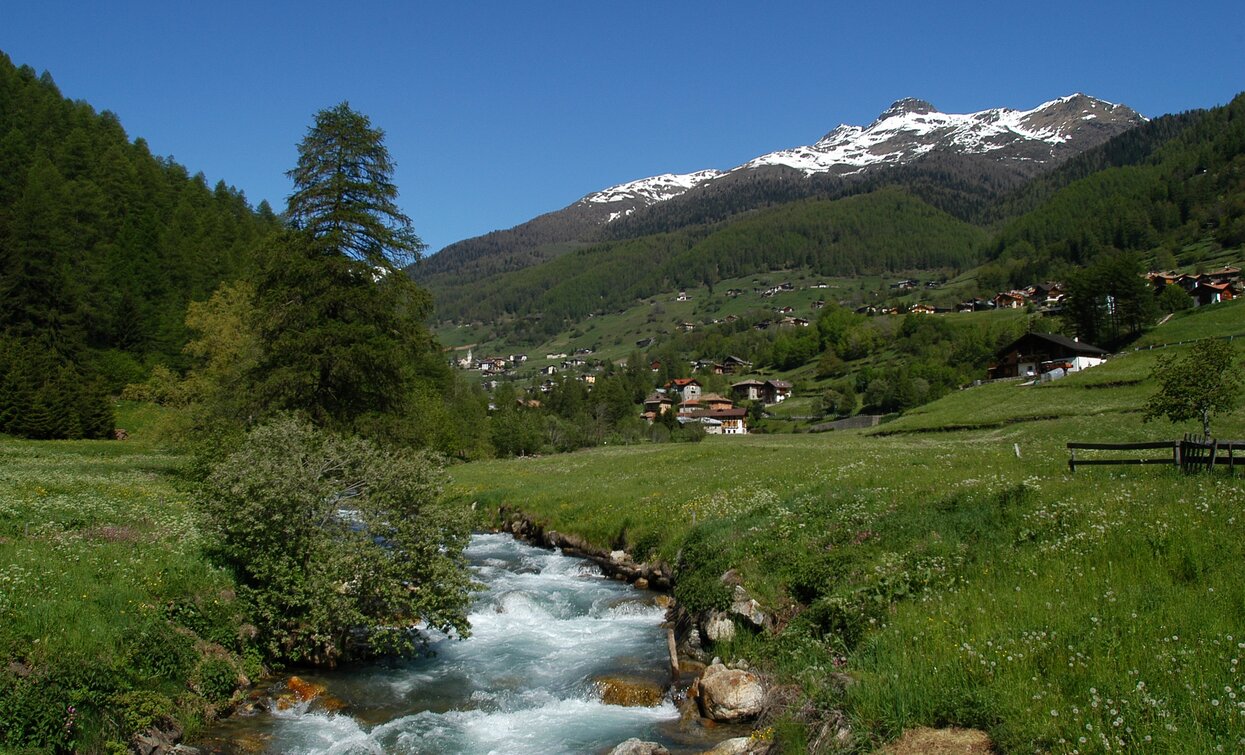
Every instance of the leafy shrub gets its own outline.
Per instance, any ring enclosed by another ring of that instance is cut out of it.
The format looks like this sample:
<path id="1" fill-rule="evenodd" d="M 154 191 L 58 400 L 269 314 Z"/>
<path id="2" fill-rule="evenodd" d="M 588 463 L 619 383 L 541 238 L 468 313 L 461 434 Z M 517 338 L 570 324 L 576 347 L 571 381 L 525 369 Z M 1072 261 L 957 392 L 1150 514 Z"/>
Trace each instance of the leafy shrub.
<path id="1" fill-rule="evenodd" d="M 69 720 L 69 704 L 67 692 L 54 681 L 37 674 L 21 677 L 0 669 L 0 741 L 7 746 L 45 748 L 52 750 L 68 750 L 72 746 L 74 732 Z"/>
<path id="2" fill-rule="evenodd" d="M 708 610 L 723 610 L 730 606 L 731 592 L 720 578 L 730 567 L 725 550 L 708 540 L 704 530 L 694 530 L 684 543 L 678 560 L 674 593 L 676 600 L 692 613 Z"/>
<path id="3" fill-rule="evenodd" d="M 213 657 L 207 657 L 200 663 L 193 677 L 195 687 L 204 698 L 215 704 L 225 703 L 231 698 L 238 685 L 238 675 L 233 665 L 223 658 Z"/>
<path id="4" fill-rule="evenodd" d="M 185 677 L 193 667 L 196 657 L 193 638 L 189 635 L 178 632 L 167 621 L 155 620 L 140 629 L 135 642 L 131 644 L 127 665 L 141 676 L 156 679 L 180 679 Z"/>
<path id="5" fill-rule="evenodd" d="M 110 707 L 117 724 L 122 740 L 128 740 L 135 734 L 143 732 L 172 719 L 174 715 L 174 704 L 167 696 L 151 690 L 136 690 L 113 695 L 109 700 Z"/>
<path id="6" fill-rule="evenodd" d="M 829 552 L 797 554 L 794 562 L 789 568 L 790 574 L 788 584 L 793 598 L 805 604 L 811 603 L 824 594 L 829 592 L 842 578 L 847 570 L 850 559 L 849 554 L 840 548 Z"/>

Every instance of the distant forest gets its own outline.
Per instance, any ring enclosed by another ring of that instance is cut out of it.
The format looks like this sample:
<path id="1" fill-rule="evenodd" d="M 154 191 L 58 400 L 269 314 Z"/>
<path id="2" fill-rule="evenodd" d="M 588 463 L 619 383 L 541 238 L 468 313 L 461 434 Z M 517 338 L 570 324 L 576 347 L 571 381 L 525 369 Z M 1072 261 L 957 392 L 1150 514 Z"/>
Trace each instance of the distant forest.
<path id="1" fill-rule="evenodd" d="M 983 231 L 936 209 L 900 190 L 884 190 L 838 201 L 804 200 L 743 216 L 735 222 L 600 244 L 566 254 L 544 264 L 483 280 L 438 288 L 438 309 L 442 317 L 487 320 L 507 315 L 540 317 L 529 324 L 538 331 L 552 333 L 591 313 L 624 308 L 634 301 L 661 292 L 769 270 L 805 266 L 825 275 L 849 275 L 915 269 L 972 267 L 978 262 L 987 236 Z"/>

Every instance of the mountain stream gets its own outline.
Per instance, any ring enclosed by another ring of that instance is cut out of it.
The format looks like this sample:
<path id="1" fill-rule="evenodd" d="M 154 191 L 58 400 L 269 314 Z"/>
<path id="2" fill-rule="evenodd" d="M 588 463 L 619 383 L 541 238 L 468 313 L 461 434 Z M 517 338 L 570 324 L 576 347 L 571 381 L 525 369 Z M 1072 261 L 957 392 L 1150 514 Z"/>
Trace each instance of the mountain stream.
<path id="1" fill-rule="evenodd" d="M 602 753 L 630 737 L 659 742 L 675 753 L 703 751 L 730 734 L 720 730 L 711 733 L 681 715 L 668 694 L 652 707 L 627 707 L 602 703 L 602 678 L 617 677 L 666 686 L 670 679 L 662 609 L 655 604 L 655 595 L 606 578 L 592 562 L 529 546 L 503 534 L 474 535 L 466 552 L 479 581 L 485 585 L 470 610 L 471 637 L 465 640 L 439 639 L 432 644 L 435 654 L 417 659 L 302 676 L 305 681 L 326 686 L 328 698 L 285 707 L 269 702 L 269 711 L 250 716 L 234 716 L 209 729 L 193 746 L 210 753 L 270 752 L 327 753 Z"/>

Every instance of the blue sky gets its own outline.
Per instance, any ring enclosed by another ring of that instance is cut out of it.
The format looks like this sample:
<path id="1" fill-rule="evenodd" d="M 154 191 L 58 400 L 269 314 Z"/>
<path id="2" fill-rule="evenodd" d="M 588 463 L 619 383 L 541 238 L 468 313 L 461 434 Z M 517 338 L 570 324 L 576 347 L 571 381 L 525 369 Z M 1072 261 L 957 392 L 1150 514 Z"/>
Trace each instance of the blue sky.
<path id="1" fill-rule="evenodd" d="M 253 203 L 266 198 L 280 211 L 290 187 L 283 173 L 296 162 L 296 145 L 317 111 L 346 99 L 386 132 L 404 208 L 431 249 L 556 210 L 595 190 L 658 173 L 732 167 L 765 152 L 811 143 L 840 123 L 867 124 L 893 101 L 908 95 L 926 99 L 945 112 L 968 112 L 998 106 L 1025 108 L 1077 91 L 1129 105 L 1148 116 L 1225 103 L 1245 87 L 1245 6 L 1243 2 L 924 2 L 630 2 L 283 2 L 0 2 L 0 48 L 17 63 L 49 71 L 65 95 L 117 113 L 131 137 L 144 136 L 153 151 L 244 190 Z"/>

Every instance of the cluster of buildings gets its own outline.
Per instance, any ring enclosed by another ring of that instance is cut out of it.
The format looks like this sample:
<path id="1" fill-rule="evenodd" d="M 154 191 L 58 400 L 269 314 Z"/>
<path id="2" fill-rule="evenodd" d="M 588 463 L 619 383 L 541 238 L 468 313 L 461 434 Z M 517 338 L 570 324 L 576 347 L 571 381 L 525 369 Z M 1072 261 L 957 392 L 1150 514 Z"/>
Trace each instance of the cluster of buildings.
<path id="1" fill-rule="evenodd" d="M 671 381 L 645 399 L 642 416 L 651 422 L 672 411 L 681 424 L 699 423 L 708 434 L 738 435 L 747 434 L 747 409 L 735 406 L 737 400 L 760 401 L 764 403 L 777 403 L 791 396 L 792 386 L 788 381 L 774 380 L 746 380 L 731 385 L 732 398 L 704 392 L 701 383 L 696 378 L 679 378 Z"/>
<path id="2" fill-rule="evenodd" d="M 1231 300 L 1244 292 L 1242 284 L 1241 269 L 1236 267 L 1225 267 L 1212 271 L 1199 274 L 1181 274 L 1169 271 L 1147 272 L 1146 277 L 1157 294 L 1169 286 L 1178 286 L 1187 292 L 1193 300 L 1195 306 L 1203 306 Z"/>
<path id="3" fill-rule="evenodd" d="M 920 314 L 985 311 L 1000 309 L 1018 309 L 1033 307 L 1040 311 L 1051 313 L 1056 312 L 1062 307 L 1068 294 L 1068 288 L 1061 282 L 1045 282 L 1018 289 L 1001 291 L 990 297 L 978 297 L 960 302 L 953 308 L 936 307 L 921 303 L 905 307 L 894 305 L 866 305 L 857 309 L 857 313 L 877 315 L 915 313 Z M 1232 299 L 1244 293 L 1240 268 L 1225 267 L 1205 273 L 1185 274 L 1167 271 L 1150 272 L 1144 275 L 1157 294 L 1170 285 L 1180 286 L 1192 297 L 1194 306 L 1202 306 Z M 922 283 L 915 279 L 905 279 L 892 284 L 890 288 L 905 291 L 920 288 Z M 936 288 L 939 284 L 927 281 L 924 288 Z"/>
<path id="4" fill-rule="evenodd" d="M 505 356 L 490 356 L 477 359 L 473 357 L 473 351 L 469 347 L 465 356 L 455 361 L 455 365 L 461 369 L 478 371 L 486 375 L 508 375 L 513 368 L 527 361 L 529 356 L 522 354 L 513 354 Z"/>

